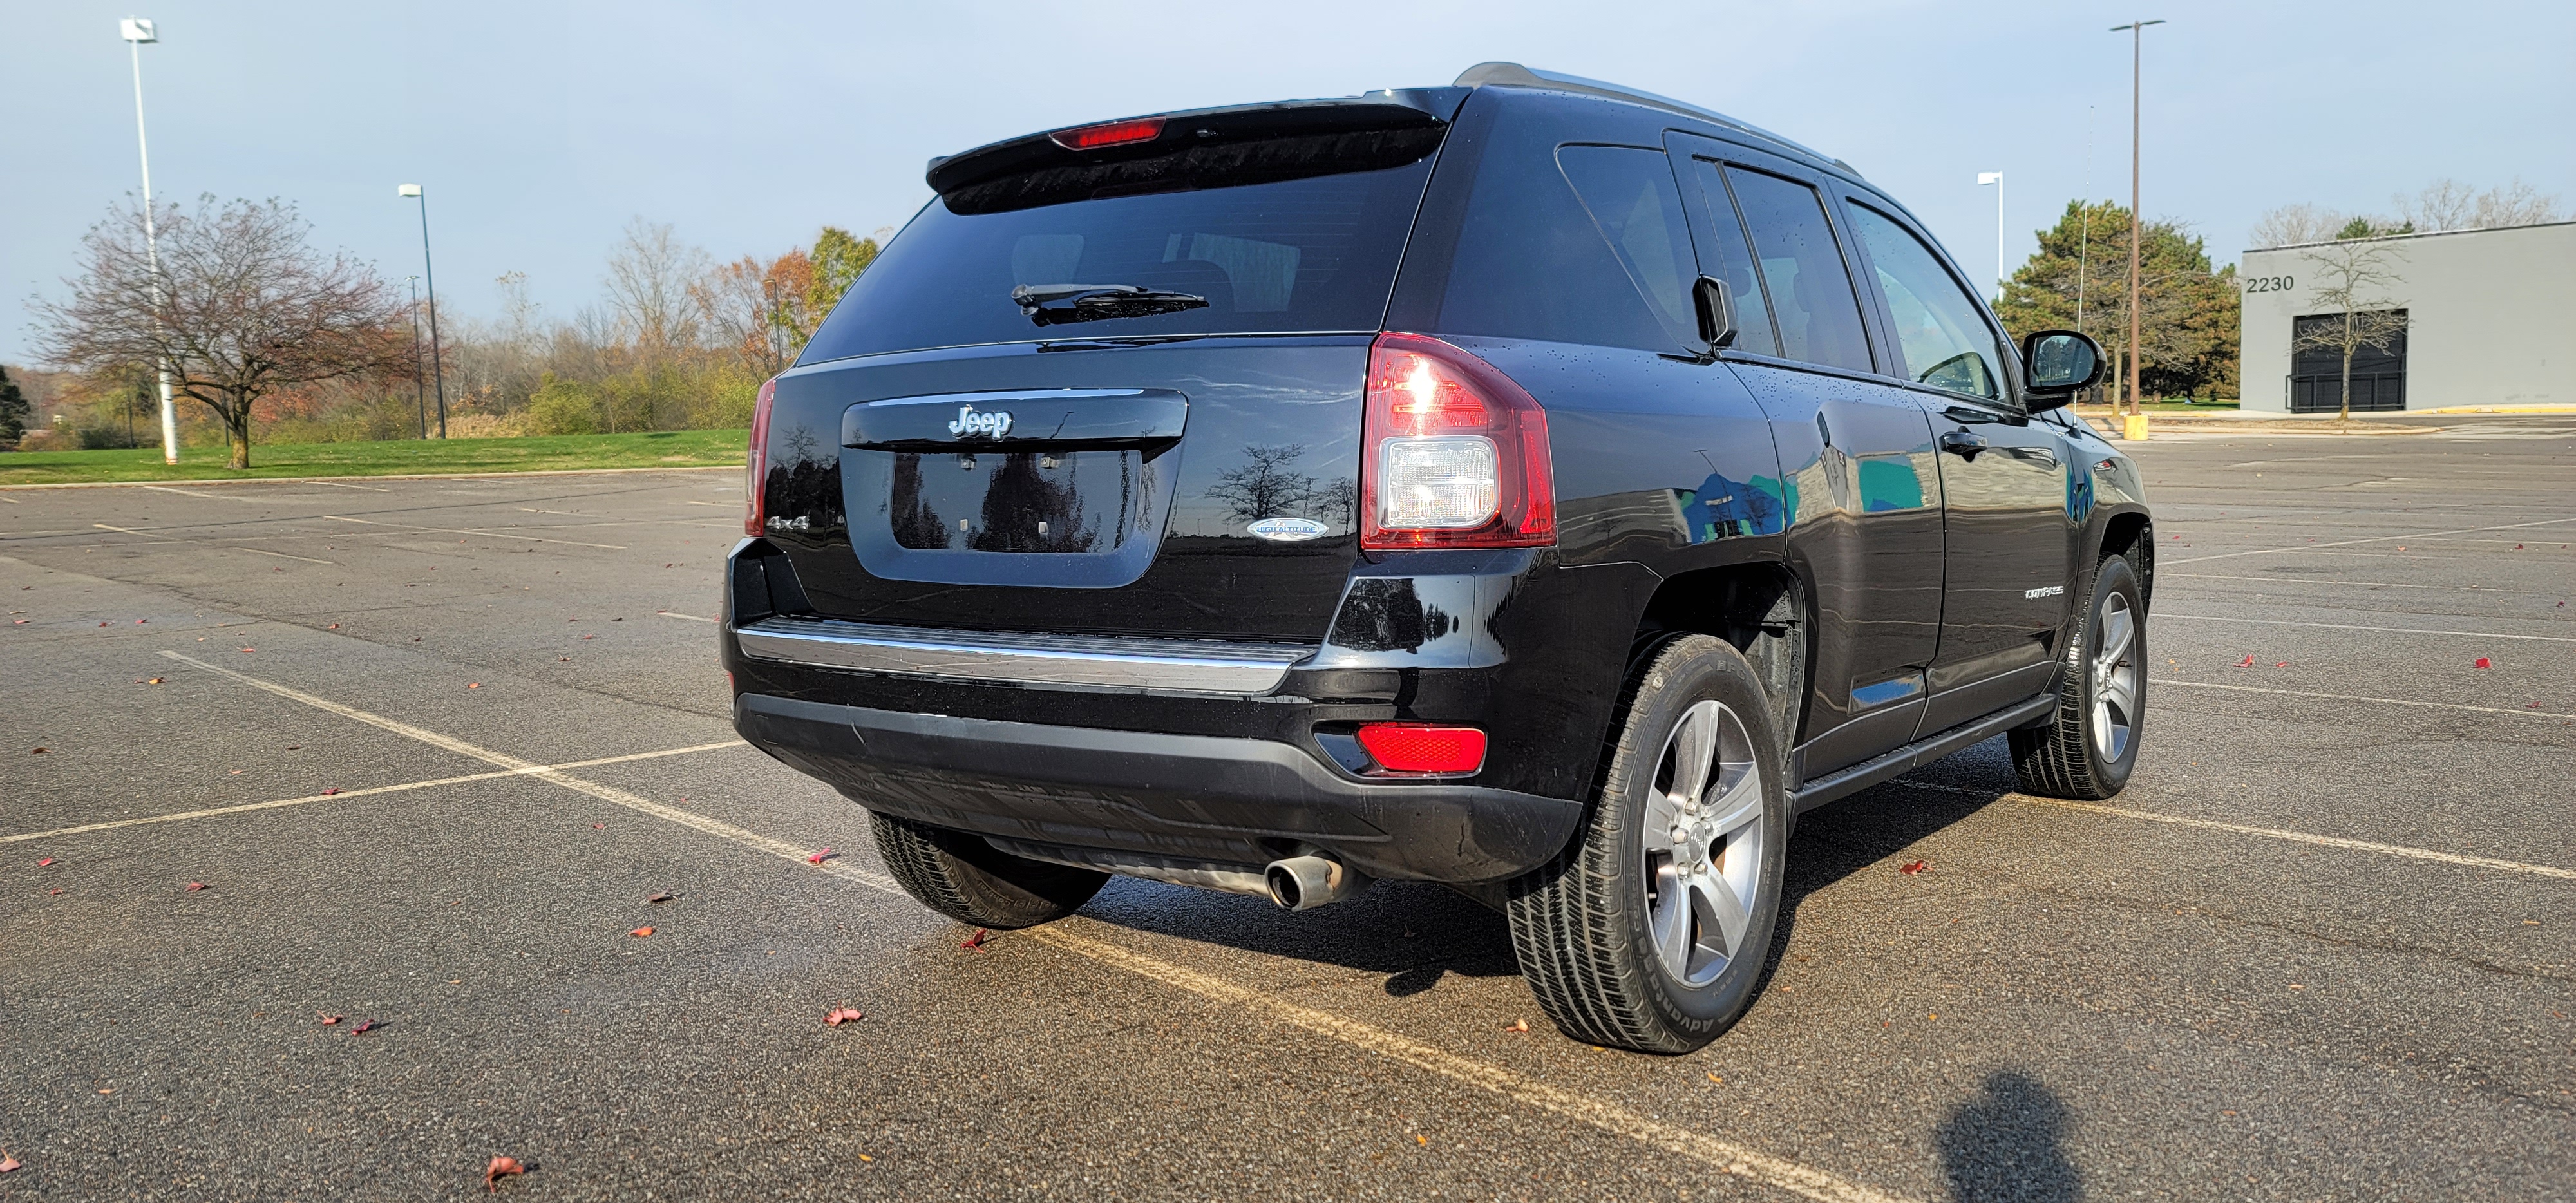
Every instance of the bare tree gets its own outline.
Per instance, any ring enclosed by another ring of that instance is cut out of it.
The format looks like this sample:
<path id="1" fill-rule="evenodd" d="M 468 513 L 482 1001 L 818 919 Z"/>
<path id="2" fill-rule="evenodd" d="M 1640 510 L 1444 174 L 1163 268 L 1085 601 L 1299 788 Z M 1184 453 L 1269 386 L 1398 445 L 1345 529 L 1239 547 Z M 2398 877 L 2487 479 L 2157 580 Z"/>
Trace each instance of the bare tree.
<path id="1" fill-rule="evenodd" d="M 2278 207 L 2266 212 L 2248 232 L 2253 250 L 2333 240 L 2340 229 L 2349 223 L 2350 216 L 2321 206 L 2301 203 Z"/>
<path id="2" fill-rule="evenodd" d="M 646 222 L 639 217 L 629 224 L 619 246 L 610 258 L 605 283 L 617 314 L 630 326 L 642 351 L 651 359 L 694 348 L 700 340 L 700 307 L 690 288 L 708 273 L 712 263 L 704 250 L 678 241 L 671 225 Z"/>
<path id="3" fill-rule="evenodd" d="M 411 369 L 405 313 L 393 290 L 368 267 L 340 251 L 327 258 L 307 245 L 308 226 L 289 204 L 238 200 L 218 206 L 208 194 L 191 217 L 168 205 L 157 214 L 161 266 L 157 291 L 140 208 L 118 210 L 84 235 L 82 272 L 66 302 L 40 302 L 35 308 L 43 355 L 56 363 L 98 373 L 155 362 L 168 365 L 175 390 L 214 409 L 229 434 L 231 468 L 249 468 L 253 409 L 262 398 L 297 386 L 375 373 L 408 375 Z"/>
<path id="4" fill-rule="evenodd" d="M 2393 261 L 2401 257 L 2398 247 L 2386 241 L 2354 240 L 2329 243 L 2302 254 L 2315 267 L 2311 279 L 2319 281 L 2310 291 L 2311 304 L 2330 313 L 2335 320 L 2312 324 L 2306 332 L 2294 335 L 2293 350 L 2333 350 L 2341 360 L 2341 396 L 2339 421 L 2349 422 L 2352 362 L 2362 350 L 2390 351 L 2406 329 L 2406 319 L 2387 294 L 2401 279 Z"/>
<path id="5" fill-rule="evenodd" d="M 1229 517 L 1237 521 L 1252 521 L 1275 516 L 1302 516 L 1320 500 L 1313 475 L 1294 470 L 1294 464 L 1307 450 L 1303 444 L 1281 445 L 1249 445 L 1243 448 L 1244 462 L 1219 474 L 1217 482 L 1206 491 L 1209 497 L 1226 505 Z"/>
<path id="6" fill-rule="evenodd" d="M 2555 195 L 2545 194 L 2518 179 L 2504 186 L 2478 191 L 2448 178 L 2436 181 L 2412 196 L 2396 197 L 2399 215 L 2418 232 L 2503 228 L 2550 223 L 2559 220 Z"/>

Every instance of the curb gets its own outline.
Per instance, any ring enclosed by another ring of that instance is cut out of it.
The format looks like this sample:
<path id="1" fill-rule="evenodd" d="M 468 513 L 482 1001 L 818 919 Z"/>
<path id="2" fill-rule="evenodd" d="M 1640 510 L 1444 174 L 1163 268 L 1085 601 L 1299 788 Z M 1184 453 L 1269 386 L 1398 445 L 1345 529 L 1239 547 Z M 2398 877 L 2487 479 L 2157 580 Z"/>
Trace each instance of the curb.
<path id="1" fill-rule="evenodd" d="M 0 491 L 79 489 L 156 486 L 161 487 L 223 485 L 322 483 L 374 480 L 424 480 L 491 479 L 556 476 L 576 476 L 662 472 L 743 471 L 743 465 L 656 466 L 624 468 L 473 471 L 469 472 L 250 478 L 219 478 L 131 481 L 0 484 Z"/>

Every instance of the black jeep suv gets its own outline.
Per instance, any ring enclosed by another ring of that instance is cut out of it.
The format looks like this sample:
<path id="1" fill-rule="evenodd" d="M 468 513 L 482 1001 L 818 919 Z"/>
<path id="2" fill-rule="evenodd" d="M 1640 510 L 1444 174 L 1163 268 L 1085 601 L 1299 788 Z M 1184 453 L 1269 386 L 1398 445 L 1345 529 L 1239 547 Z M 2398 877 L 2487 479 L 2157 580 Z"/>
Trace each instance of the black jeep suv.
<path id="1" fill-rule="evenodd" d="M 1487 63 L 1448 86 L 1140 117 L 1015 138 L 932 162 L 933 201 L 900 232 L 761 399 L 751 441 L 747 536 L 732 554 L 722 644 L 742 736 L 868 808 L 885 862 L 920 902 L 969 924 L 1013 928 L 1068 915 L 1115 874 L 1263 895 L 1304 910 L 1389 878 L 1446 883 L 1507 912 L 1525 976 L 1554 1022 L 1579 1040 L 1668 1053 L 1701 1046 L 1746 1009 L 1767 957 L 1795 815 L 2001 733 L 2032 792 L 2101 799 L 2121 789 L 2137 757 L 2153 541 L 2137 470 L 2061 406 L 2099 374 L 2100 349 L 2080 333 L 2038 332 L 2017 348 L 1919 222 L 1843 163 L 1714 112 L 1601 83 Z"/>

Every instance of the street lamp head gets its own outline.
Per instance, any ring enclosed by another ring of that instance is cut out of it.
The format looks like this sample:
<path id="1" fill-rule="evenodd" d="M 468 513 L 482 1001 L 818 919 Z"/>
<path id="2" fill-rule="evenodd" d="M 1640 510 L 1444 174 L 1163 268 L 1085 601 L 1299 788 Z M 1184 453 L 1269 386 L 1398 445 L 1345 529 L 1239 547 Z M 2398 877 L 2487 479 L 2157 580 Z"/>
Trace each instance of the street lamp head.
<path id="1" fill-rule="evenodd" d="M 1980 186 L 1993 185 L 1999 185 L 2003 179 L 2003 172 L 1998 171 L 1994 172 L 1980 172 L 1977 181 Z"/>
<path id="2" fill-rule="evenodd" d="M 2139 21 L 2110 28 L 2110 32 L 2118 32 L 2129 31 L 2157 24 L 2167 23 L 2164 19 L 2153 19 L 2149 20 Z"/>
<path id="3" fill-rule="evenodd" d="M 120 20 L 120 31 L 123 39 L 134 43 L 154 43 L 158 41 L 155 22 L 149 19 L 128 18 Z"/>
<path id="4" fill-rule="evenodd" d="M 404 198 L 416 198 L 422 196 L 422 189 L 420 185 L 412 183 L 403 183 L 398 186 L 398 196 Z"/>

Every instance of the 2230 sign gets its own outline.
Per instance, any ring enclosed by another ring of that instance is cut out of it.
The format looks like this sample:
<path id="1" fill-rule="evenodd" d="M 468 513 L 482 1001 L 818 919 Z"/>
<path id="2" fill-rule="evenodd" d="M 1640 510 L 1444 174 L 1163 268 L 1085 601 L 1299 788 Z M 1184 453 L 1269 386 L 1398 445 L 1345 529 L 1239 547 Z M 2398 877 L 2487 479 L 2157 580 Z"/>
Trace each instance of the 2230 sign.
<path id="1" fill-rule="evenodd" d="M 2294 285 L 2294 278 L 2289 276 L 2257 277 L 2248 279 L 2244 289 L 2245 293 L 2284 292 L 2289 291 Z"/>

